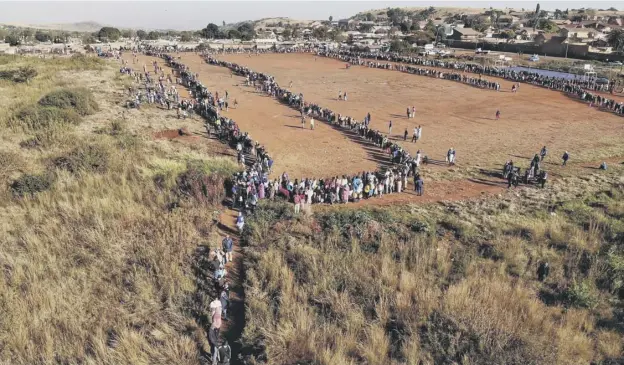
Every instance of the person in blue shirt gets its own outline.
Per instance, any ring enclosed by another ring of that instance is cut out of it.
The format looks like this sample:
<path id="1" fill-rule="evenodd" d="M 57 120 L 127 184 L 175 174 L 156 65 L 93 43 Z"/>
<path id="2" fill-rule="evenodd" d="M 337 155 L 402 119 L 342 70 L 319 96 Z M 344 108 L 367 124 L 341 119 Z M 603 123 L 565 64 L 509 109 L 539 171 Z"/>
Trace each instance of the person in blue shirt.
<path id="1" fill-rule="evenodd" d="M 222 242 L 223 251 L 225 252 L 226 263 L 232 261 L 233 241 L 229 235 L 226 235 Z"/>

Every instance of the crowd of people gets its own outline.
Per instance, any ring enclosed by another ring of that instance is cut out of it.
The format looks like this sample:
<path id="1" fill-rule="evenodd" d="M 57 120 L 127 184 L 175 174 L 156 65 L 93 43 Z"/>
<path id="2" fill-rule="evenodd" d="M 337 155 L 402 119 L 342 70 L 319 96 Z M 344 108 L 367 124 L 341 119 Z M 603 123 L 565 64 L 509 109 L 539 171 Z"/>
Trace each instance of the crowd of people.
<path id="1" fill-rule="evenodd" d="M 584 101 L 624 117 L 624 102 L 620 102 L 599 93 L 613 91 L 615 83 L 611 81 L 607 84 L 596 82 L 597 78 L 593 77 L 568 79 L 560 77 L 548 76 L 537 72 L 521 71 L 503 67 L 484 66 L 479 64 L 399 55 L 394 53 L 378 53 L 347 51 L 321 51 L 317 55 L 338 59 L 342 61 L 364 66 L 387 69 L 463 82 L 476 86 L 500 91 L 500 84 L 482 79 L 483 75 L 503 78 L 516 83 L 526 83 L 538 86 L 561 91 L 579 98 Z M 447 69 L 459 71 L 446 73 L 436 70 L 412 66 L 412 65 Z M 463 74 L 467 72 L 478 74 L 478 78 L 470 78 Z M 514 92 L 519 85 L 514 85 Z M 394 62 L 402 64 L 393 64 L 389 62 Z"/>
<path id="2" fill-rule="evenodd" d="M 206 56 L 206 63 L 226 67 L 236 74 L 245 77 L 245 84 L 274 97 L 299 112 L 303 120 L 310 118 L 312 128 L 315 119 L 339 127 L 357 135 L 375 145 L 387 153 L 393 167 L 382 171 L 367 171 L 357 174 L 348 174 L 326 178 L 291 178 L 286 171 L 271 181 L 268 177 L 267 163 L 253 164 L 245 171 L 236 176 L 232 192 L 237 206 L 253 210 L 260 199 L 284 197 L 294 204 L 296 212 L 307 205 L 321 203 L 329 204 L 355 202 L 364 199 L 383 196 L 385 194 L 398 193 L 405 190 L 409 178 L 413 178 L 415 185 L 421 185 L 420 194 L 423 184 L 419 169 L 421 162 L 425 159 L 420 152 L 414 157 L 410 156 L 409 152 L 390 140 L 389 136 L 377 130 L 370 128 L 371 117 L 369 113 L 361 120 L 342 115 L 320 105 L 305 101 L 302 93 L 295 93 L 285 88 L 280 87 L 271 75 L 256 72 L 246 67 L 229 62 L 221 61 L 211 56 Z M 247 140 L 247 146 L 258 144 Z M 262 150 L 261 156 L 267 152 Z"/>

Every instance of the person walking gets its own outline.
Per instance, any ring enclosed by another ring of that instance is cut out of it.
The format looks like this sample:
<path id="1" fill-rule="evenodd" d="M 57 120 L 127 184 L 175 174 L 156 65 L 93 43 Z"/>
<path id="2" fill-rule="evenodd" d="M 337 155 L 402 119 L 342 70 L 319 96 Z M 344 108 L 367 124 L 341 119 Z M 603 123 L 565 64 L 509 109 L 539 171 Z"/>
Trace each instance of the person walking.
<path id="1" fill-rule="evenodd" d="M 562 157 L 563 162 L 562 166 L 566 166 L 567 162 L 569 159 L 569 153 L 566 151 L 565 151 Z"/>
<path id="2" fill-rule="evenodd" d="M 301 121 L 301 129 L 304 129 L 305 127 L 305 118 L 302 114 Z"/>
<path id="3" fill-rule="evenodd" d="M 408 140 L 407 139 L 408 134 L 408 130 L 409 129 L 405 128 L 404 134 L 403 138 L 404 136 L 404 141 Z"/>
<path id="4" fill-rule="evenodd" d="M 500 118 L 500 110 L 497 110 L 495 116 L 496 120 L 499 120 Z"/>
<path id="5" fill-rule="evenodd" d="M 388 131 L 388 136 L 390 136 L 392 131 L 392 122 L 390 119 L 388 127 L 389 133 Z"/>
<path id="6" fill-rule="evenodd" d="M 222 242 L 223 251 L 225 252 L 226 263 L 232 261 L 233 242 L 232 238 L 228 235 L 226 235 Z"/>

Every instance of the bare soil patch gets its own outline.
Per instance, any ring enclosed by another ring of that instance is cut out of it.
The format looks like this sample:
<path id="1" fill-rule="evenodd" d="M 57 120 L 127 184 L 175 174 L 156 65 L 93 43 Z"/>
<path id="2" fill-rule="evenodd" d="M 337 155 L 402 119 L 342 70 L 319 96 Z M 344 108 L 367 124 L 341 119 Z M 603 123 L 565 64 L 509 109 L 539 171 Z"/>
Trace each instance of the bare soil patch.
<path id="1" fill-rule="evenodd" d="M 469 166 L 499 165 L 508 159 L 530 158 L 544 145 L 548 146 L 552 157 L 559 157 L 566 149 L 578 161 L 590 161 L 624 153 L 621 142 L 624 137 L 624 120 L 620 117 L 602 112 L 570 98 L 561 93 L 530 85 L 522 84 L 518 93 L 509 93 L 512 83 L 498 78 L 502 86 L 501 92 L 480 89 L 456 82 L 398 72 L 354 66 L 347 71 L 342 61 L 305 54 L 263 54 L 258 56 L 234 55 L 221 55 L 220 59 L 235 62 L 274 76 L 281 85 L 293 84 L 293 91 L 302 92 L 307 100 L 326 106 L 342 114 L 361 119 L 370 111 L 372 118 L 372 126 L 387 133 L 389 120 L 393 121 L 392 136 L 414 154 L 418 148 L 431 158 L 443 160 L 448 148 L 453 147 L 457 150 L 459 163 Z M 419 125 L 423 126 L 423 139 L 417 143 L 409 143 L 413 128 Z M 407 119 L 406 111 L 407 106 L 416 106 L 416 119 Z M 348 92 L 348 102 L 338 101 L 339 91 Z M 408 142 L 402 142 L 404 130 L 408 129 Z M 496 121 L 495 110 L 501 110 L 501 119 Z"/>

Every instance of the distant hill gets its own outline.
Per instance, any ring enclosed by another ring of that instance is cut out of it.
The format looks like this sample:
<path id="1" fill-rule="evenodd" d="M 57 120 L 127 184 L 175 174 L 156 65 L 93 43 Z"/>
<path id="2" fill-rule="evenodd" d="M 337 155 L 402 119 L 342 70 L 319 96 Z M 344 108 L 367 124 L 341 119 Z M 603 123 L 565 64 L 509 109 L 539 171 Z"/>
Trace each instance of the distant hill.
<path id="1" fill-rule="evenodd" d="M 86 22 L 68 23 L 64 23 L 36 24 L 9 23 L 6 25 L 29 28 L 49 30 L 60 30 L 72 32 L 94 32 L 99 30 L 105 26 L 99 23 L 92 21 L 84 21 Z"/>

